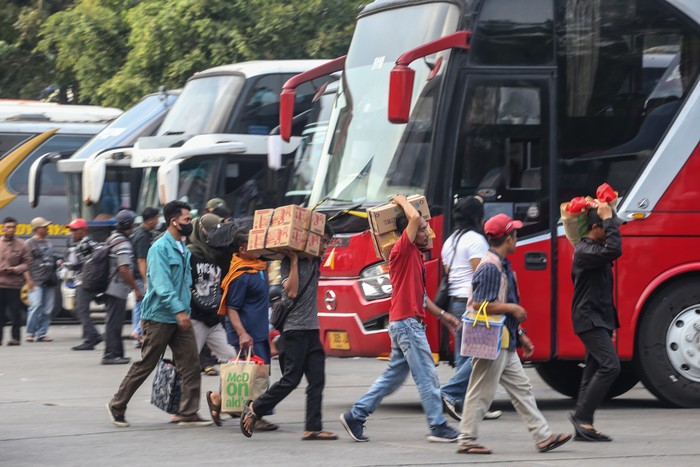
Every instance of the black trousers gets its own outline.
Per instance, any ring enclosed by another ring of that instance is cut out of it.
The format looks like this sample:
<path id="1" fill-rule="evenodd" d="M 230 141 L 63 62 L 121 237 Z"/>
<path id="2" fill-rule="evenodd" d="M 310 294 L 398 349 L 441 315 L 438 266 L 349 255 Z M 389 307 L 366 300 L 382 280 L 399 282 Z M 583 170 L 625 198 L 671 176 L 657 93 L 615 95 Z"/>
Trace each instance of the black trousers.
<path id="1" fill-rule="evenodd" d="M 90 303 L 95 297 L 94 293 L 86 291 L 80 286 L 78 286 L 75 291 L 75 306 L 74 313 L 81 322 L 83 329 L 83 337 L 86 342 L 93 344 L 97 341 L 100 335 L 95 326 L 90 314 Z"/>
<path id="2" fill-rule="evenodd" d="M 603 402 L 610 388 L 620 373 L 620 362 L 612 341 L 612 331 L 602 328 L 595 328 L 588 331 L 578 334 L 586 349 L 586 360 L 576 404 L 575 417 L 585 423 L 593 424 L 594 412 Z"/>
<path id="3" fill-rule="evenodd" d="M 322 395 L 325 383 L 325 353 L 321 344 L 319 330 L 292 330 L 283 332 L 284 352 L 280 354 L 281 366 L 283 370 L 283 377 L 253 403 L 253 411 L 259 416 L 269 413 L 299 385 L 303 376 L 307 377 L 308 385 L 306 391 L 306 412 L 305 431 L 322 431 Z"/>
<path id="4" fill-rule="evenodd" d="M 106 319 L 105 322 L 105 347 L 104 358 L 123 357 L 124 353 L 122 338 L 122 333 L 126 312 L 126 300 L 105 294 Z"/>
<path id="5" fill-rule="evenodd" d="M 4 326 L 8 321 L 12 321 L 12 328 L 11 332 L 13 341 L 14 340 L 20 341 L 20 329 L 22 325 L 22 305 L 20 297 L 20 289 L 8 288 L 0 288 L 0 344 L 2 343 L 4 330 Z"/>

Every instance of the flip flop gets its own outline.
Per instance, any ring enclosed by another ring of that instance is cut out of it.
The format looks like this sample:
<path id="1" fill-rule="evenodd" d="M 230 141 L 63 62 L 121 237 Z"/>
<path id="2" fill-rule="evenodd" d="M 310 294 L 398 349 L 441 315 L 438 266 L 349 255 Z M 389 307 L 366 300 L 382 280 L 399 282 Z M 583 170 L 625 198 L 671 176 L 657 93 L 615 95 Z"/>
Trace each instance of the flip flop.
<path id="1" fill-rule="evenodd" d="M 212 391 L 208 391 L 206 394 L 206 399 L 209 409 L 210 415 L 213 421 L 216 426 L 222 426 L 222 422 L 220 418 L 220 407 L 216 406 L 211 399 Z"/>
<path id="2" fill-rule="evenodd" d="M 548 452 L 566 443 L 572 438 L 572 434 L 565 434 L 561 433 L 563 434 L 552 435 L 549 439 L 545 441 L 546 443 L 543 447 L 539 442 L 536 446 L 539 451 L 543 453 Z"/>
<path id="3" fill-rule="evenodd" d="M 458 447 L 457 453 L 464 454 L 474 454 L 487 455 L 492 454 L 492 450 L 483 446 L 479 444 L 463 444 Z"/>
<path id="4" fill-rule="evenodd" d="M 305 431 L 302 440 L 337 440 L 338 436 L 334 433 L 325 431 Z"/>
<path id="5" fill-rule="evenodd" d="M 252 437 L 255 427 L 255 423 L 258 419 L 253 410 L 253 400 L 247 400 L 244 407 L 243 411 L 241 415 L 240 424 L 240 428 L 244 436 L 248 437 L 248 438 Z"/>

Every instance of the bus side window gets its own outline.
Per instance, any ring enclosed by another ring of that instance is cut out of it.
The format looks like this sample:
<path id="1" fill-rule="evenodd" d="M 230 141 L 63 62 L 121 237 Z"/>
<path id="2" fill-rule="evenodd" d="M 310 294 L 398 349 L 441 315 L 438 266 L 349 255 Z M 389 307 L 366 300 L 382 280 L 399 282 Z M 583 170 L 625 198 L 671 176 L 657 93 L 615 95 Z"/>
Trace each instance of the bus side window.
<path id="1" fill-rule="evenodd" d="M 279 96 L 281 92 L 282 82 L 282 77 L 278 73 L 259 77 L 248 93 L 247 100 L 240 109 L 237 120 L 234 124 L 232 133 L 241 134 L 266 135 L 279 124 Z"/>

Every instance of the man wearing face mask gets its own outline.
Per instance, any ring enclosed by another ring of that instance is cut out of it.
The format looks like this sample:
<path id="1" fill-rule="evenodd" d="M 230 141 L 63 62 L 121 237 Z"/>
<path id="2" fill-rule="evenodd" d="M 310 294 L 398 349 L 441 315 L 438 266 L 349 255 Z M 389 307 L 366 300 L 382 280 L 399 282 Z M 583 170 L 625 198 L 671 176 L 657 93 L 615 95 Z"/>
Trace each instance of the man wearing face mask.
<path id="1" fill-rule="evenodd" d="M 192 280 L 190 261 L 191 255 L 183 240 L 192 233 L 190 206 L 182 202 L 172 201 L 163 206 L 163 214 L 168 230 L 152 245 L 147 258 L 147 278 L 148 288 L 142 303 L 142 322 L 144 338 L 141 354 L 142 359 L 132 364 L 117 392 L 107 406 L 108 413 L 113 424 L 119 427 L 129 427 L 124 415 L 127 405 L 133 395 L 153 371 L 167 347 L 171 349 L 180 378 L 181 394 L 178 417 L 180 426 L 211 426 L 211 421 L 201 419 L 198 414 L 200 399 L 200 370 L 195 336 L 190 319 L 191 286 Z"/>

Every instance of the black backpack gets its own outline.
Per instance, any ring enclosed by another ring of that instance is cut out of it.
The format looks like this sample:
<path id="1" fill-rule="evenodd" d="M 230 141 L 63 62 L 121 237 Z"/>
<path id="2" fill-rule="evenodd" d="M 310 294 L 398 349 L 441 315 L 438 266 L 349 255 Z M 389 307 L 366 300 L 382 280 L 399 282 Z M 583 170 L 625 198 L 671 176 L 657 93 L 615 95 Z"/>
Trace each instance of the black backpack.
<path id="1" fill-rule="evenodd" d="M 109 239 L 105 242 L 101 243 L 96 246 L 92 255 L 85 262 L 82 267 L 82 288 L 86 291 L 98 294 L 104 293 L 107 289 L 111 280 L 115 276 L 110 276 L 109 272 L 110 270 L 109 257 L 111 249 L 129 240 L 124 238 L 112 244 L 109 243 Z"/>

